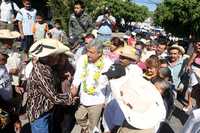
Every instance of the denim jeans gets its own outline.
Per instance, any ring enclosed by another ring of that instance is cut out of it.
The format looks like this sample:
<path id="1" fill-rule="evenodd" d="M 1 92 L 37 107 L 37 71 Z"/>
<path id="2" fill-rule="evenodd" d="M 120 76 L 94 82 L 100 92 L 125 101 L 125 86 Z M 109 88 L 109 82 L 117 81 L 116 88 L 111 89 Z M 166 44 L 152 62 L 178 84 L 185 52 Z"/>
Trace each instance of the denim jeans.
<path id="1" fill-rule="evenodd" d="M 31 122 L 31 127 L 32 133 L 49 133 L 49 121 L 50 113 L 45 113 L 32 123 Z"/>

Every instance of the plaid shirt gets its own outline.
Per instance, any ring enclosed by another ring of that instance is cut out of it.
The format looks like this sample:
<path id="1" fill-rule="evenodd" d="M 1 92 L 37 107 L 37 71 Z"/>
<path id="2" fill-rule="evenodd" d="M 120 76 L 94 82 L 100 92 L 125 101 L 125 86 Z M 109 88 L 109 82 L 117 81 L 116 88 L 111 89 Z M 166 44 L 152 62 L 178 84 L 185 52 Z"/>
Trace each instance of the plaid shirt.
<path id="1" fill-rule="evenodd" d="M 57 94 L 55 88 L 54 83 L 54 79 L 51 67 L 40 63 L 39 62 L 34 65 L 30 78 L 27 82 L 27 90 L 28 94 L 27 107 L 27 112 L 29 119 L 31 122 L 38 118 L 44 113 L 49 111 L 53 108 L 54 104 L 59 104 L 68 105 L 72 103 L 72 98 L 71 93 L 59 94 Z"/>

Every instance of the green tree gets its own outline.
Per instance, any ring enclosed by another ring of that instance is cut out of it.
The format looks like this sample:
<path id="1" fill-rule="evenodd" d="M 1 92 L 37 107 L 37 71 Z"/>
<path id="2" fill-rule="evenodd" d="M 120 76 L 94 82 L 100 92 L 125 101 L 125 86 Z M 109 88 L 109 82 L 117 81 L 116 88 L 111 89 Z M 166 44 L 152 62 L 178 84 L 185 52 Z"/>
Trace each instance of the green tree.
<path id="1" fill-rule="evenodd" d="M 175 35 L 181 37 L 189 37 L 189 35 L 193 35 L 193 37 L 200 37 L 200 12 L 200 4 L 199 0 L 165 0 L 161 3 L 160 3 L 154 13 L 154 20 L 155 24 L 160 26 L 164 27 L 167 32 L 170 32 Z"/>
<path id="2" fill-rule="evenodd" d="M 135 3 L 130 2 L 122 0 L 85 0 L 86 6 L 86 10 L 92 17 L 94 21 L 95 21 L 98 15 L 100 15 L 105 6 L 108 6 L 112 8 L 112 11 L 113 17 L 114 15 L 119 22 L 121 18 L 124 18 L 126 22 L 135 21 L 143 22 L 149 15 L 148 7 L 136 5 Z M 58 18 L 62 20 L 64 28 L 67 30 L 67 26 L 70 14 L 71 14 L 73 10 L 73 6 L 74 0 L 48 0 L 48 5 L 49 5 L 51 9 L 53 14 L 53 18 L 56 19 Z"/>

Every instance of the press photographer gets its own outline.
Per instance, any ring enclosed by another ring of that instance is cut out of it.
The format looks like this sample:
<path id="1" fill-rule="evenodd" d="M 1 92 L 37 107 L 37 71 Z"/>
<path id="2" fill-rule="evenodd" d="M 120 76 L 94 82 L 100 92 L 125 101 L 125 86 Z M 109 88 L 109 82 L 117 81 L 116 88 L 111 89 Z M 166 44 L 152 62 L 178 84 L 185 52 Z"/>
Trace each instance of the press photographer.
<path id="1" fill-rule="evenodd" d="M 110 40 L 112 36 L 112 32 L 114 25 L 115 27 L 116 21 L 115 17 L 113 17 L 111 13 L 111 9 L 108 7 L 107 6 L 104 10 L 103 14 L 99 16 L 98 17 L 96 21 L 96 26 L 98 30 L 97 38 L 104 41 Z"/>

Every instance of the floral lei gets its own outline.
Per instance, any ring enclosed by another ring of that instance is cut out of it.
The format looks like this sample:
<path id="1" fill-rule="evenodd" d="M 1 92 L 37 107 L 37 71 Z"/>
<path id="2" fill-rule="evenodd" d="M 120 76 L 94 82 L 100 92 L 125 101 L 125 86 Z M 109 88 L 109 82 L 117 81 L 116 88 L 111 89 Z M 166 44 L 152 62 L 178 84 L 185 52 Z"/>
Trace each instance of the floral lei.
<path id="1" fill-rule="evenodd" d="M 101 75 L 101 71 L 104 67 L 104 64 L 103 59 L 104 58 L 100 57 L 95 64 L 95 66 L 99 69 L 93 74 L 92 79 L 94 80 L 94 84 L 90 86 L 87 86 L 86 80 L 89 73 L 88 68 L 87 70 L 88 62 L 88 58 L 86 54 L 84 57 L 83 66 L 82 64 L 83 69 L 83 73 L 81 75 L 81 79 L 83 80 L 82 84 L 83 88 L 83 91 L 89 95 L 94 95 L 96 92 L 96 87 L 98 83 L 98 79 L 99 79 Z"/>

